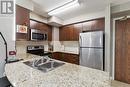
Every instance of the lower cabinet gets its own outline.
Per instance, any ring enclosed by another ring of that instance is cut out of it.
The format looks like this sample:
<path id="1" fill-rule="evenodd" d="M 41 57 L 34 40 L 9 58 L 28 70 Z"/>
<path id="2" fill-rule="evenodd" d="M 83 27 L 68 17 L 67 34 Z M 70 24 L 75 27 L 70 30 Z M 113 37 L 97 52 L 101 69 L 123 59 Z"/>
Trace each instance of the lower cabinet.
<path id="1" fill-rule="evenodd" d="M 79 56 L 77 54 L 73 54 L 60 52 L 55 52 L 52 54 L 52 58 L 55 59 L 63 61 L 70 63 L 76 64 L 79 65 Z"/>

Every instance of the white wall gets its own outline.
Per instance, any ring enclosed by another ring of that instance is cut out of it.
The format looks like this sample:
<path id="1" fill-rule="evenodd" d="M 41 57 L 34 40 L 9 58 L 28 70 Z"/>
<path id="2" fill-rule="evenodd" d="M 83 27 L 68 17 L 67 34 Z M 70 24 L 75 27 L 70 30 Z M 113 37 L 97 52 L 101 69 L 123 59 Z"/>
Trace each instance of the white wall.
<path id="1" fill-rule="evenodd" d="M 55 41 L 59 41 L 59 28 L 57 27 L 53 27 L 52 30 L 52 40 Z"/>
<path id="2" fill-rule="evenodd" d="M 125 11 L 130 10 L 130 0 L 129 2 L 122 4 L 114 6 L 112 8 L 111 7 L 112 11 L 111 10 L 112 14 Z"/>
<path id="3" fill-rule="evenodd" d="M 108 4 L 107 8 L 106 6 L 105 15 L 106 13 L 105 18 L 105 71 L 110 72 L 111 72 L 110 69 L 110 61 L 111 57 L 110 54 L 111 56 L 110 52 L 111 48 L 110 49 L 111 45 L 110 42 L 111 44 L 111 22 L 110 24 L 111 20 L 111 13 L 110 4 Z"/>
<path id="4" fill-rule="evenodd" d="M 2 32 L 4 36 L 7 41 L 8 47 L 8 51 L 11 50 L 15 50 L 15 46 L 14 35 L 15 35 L 14 30 L 14 24 L 13 20 L 14 22 L 14 17 L 0 17 L 0 32 Z M 2 38 L 0 38 L 0 78 L 3 77 L 4 68 L 5 64 L 4 66 L 5 62 L 5 57 L 6 59 L 5 54 L 5 49 L 4 44 Z"/>
<path id="5" fill-rule="evenodd" d="M 3 35 L 4 36 L 7 43 L 7 48 L 8 52 L 11 51 L 15 51 L 15 15 L 13 14 L 1 14 L 0 12 L 0 31 Z M 6 52 L 4 42 L 2 38 L 1 37 L 0 35 L 0 78 L 4 76 L 5 61 L 6 57 Z M 0 8 L 1 10 L 1 6 Z M 14 6 L 15 8 L 15 5 Z M 9 58 L 9 55 L 8 56 Z"/>
<path id="6" fill-rule="evenodd" d="M 59 28 L 57 27 L 53 27 L 52 30 L 52 40 L 51 44 L 53 45 L 53 49 L 54 51 L 58 51 L 61 50 L 61 44 L 59 40 Z"/>

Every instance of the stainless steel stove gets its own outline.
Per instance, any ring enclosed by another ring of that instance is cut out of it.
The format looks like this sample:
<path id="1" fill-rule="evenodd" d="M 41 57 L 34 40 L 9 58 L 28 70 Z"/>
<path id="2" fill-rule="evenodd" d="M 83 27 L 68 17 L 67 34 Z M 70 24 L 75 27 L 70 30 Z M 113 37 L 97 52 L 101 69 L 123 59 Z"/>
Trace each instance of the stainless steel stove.
<path id="1" fill-rule="evenodd" d="M 27 53 L 29 53 L 41 56 L 50 55 L 52 53 L 50 52 L 44 51 L 44 45 L 28 45 L 27 48 Z"/>

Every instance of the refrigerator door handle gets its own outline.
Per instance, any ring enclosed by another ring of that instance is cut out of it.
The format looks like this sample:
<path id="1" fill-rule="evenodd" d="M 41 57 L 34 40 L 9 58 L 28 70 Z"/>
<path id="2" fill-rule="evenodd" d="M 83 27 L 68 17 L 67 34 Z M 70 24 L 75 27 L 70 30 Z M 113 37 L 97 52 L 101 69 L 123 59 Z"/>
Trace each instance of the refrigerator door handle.
<path id="1" fill-rule="evenodd" d="M 82 45 L 82 38 L 83 37 L 79 36 L 80 37 L 79 41 L 80 39 L 79 44 L 80 46 L 79 47 L 83 46 Z"/>
<path id="2" fill-rule="evenodd" d="M 83 64 L 82 63 L 82 54 L 83 56 L 82 52 L 82 48 L 79 48 L 79 53 L 80 51 L 79 56 L 79 65 Z"/>
<path id="3" fill-rule="evenodd" d="M 79 58 L 79 64 L 81 64 L 82 58 L 81 59 L 82 53 L 81 49 L 82 43 L 82 38 L 83 37 L 79 36 L 79 56 L 80 60 Z"/>

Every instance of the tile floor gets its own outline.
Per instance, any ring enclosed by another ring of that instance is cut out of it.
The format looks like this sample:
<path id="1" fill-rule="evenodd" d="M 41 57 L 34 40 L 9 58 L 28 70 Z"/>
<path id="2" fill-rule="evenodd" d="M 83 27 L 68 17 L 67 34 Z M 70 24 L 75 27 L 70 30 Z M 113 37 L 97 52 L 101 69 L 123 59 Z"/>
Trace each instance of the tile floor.
<path id="1" fill-rule="evenodd" d="M 112 87 L 130 87 L 130 84 L 128 84 L 117 81 L 113 80 L 115 81 L 112 81 Z"/>

